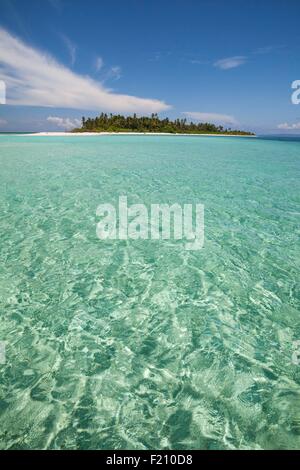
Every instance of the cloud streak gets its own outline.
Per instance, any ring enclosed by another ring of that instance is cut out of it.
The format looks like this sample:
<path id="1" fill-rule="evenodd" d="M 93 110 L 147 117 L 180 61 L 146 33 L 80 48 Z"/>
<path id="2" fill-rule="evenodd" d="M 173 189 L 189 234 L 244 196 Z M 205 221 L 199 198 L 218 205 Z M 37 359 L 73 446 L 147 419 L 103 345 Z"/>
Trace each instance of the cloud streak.
<path id="1" fill-rule="evenodd" d="M 108 71 L 106 77 L 106 79 L 111 79 L 118 80 L 120 79 L 122 75 L 121 74 L 122 71 L 120 66 L 112 66 Z"/>
<path id="2" fill-rule="evenodd" d="M 59 13 L 63 12 L 62 11 L 62 4 L 60 0 L 48 0 L 51 6 Z"/>
<path id="3" fill-rule="evenodd" d="M 234 117 L 230 115 L 214 113 L 192 112 L 183 112 L 182 114 L 191 119 L 202 122 L 207 122 L 219 124 L 234 125 L 238 124 L 238 122 Z"/>
<path id="4" fill-rule="evenodd" d="M 253 52 L 254 55 L 264 55 L 269 54 L 273 52 L 279 51 L 285 48 L 285 46 L 283 45 L 270 45 L 268 46 L 260 47 L 254 51 Z"/>
<path id="5" fill-rule="evenodd" d="M 103 57 L 98 56 L 95 61 L 95 68 L 98 73 L 102 68 L 104 64 L 104 62 L 102 58 Z"/>
<path id="6" fill-rule="evenodd" d="M 75 64 L 76 60 L 77 47 L 70 39 L 70 38 L 63 34 L 61 34 L 62 41 L 63 41 L 68 51 L 70 58 L 70 62 L 72 67 Z"/>
<path id="7" fill-rule="evenodd" d="M 0 78 L 6 82 L 7 92 L 7 104 L 16 105 L 51 107 L 130 113 L 134 112 L 143 113 L 161 112 L 171 108 L 165 102 L 154 99 L 150 99 L 115 93 L 98 82 L 87 76 L 82 76 L 62 65 L 50 56 L 31 47 L 13 36 L 4 29 L 0 27 Z"/>
<path id="8" fill-rule="evenodd" d="M 231 57 L 225 58 L 219 60 L 214 63 L 214 66 L 220 69 L 225 70 L 233 69 L 242 65 L 246 62 L 247 58 L 246 56 L 235 56 Z"/>
<path id="9" fill-rule="evenodd" d="M 291 124 L 289 124 L 286 122 L 278 125 L 277 128 L 283 130 L 300 130 L 300 122 L 295 123 Z"/>

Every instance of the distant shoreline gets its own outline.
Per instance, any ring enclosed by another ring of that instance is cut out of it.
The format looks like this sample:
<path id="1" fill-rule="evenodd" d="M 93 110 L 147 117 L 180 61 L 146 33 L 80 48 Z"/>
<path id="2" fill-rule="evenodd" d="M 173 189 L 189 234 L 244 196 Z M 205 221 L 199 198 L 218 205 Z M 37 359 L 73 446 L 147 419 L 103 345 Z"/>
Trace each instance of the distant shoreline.
<path id="1" fill-rule="evenodd" d="M 153 132 L 39 132 L 37 133 L 16 134 L 14 135 L 35 136 L 75 136 L 73 137 L 80 136 L 98 136 L 121 135 L 136 135 L 159 136 L 199 136 L 228 137 L 256 137 L 256 135 L 231 134 L 207 133 L 175 133 Z"/>

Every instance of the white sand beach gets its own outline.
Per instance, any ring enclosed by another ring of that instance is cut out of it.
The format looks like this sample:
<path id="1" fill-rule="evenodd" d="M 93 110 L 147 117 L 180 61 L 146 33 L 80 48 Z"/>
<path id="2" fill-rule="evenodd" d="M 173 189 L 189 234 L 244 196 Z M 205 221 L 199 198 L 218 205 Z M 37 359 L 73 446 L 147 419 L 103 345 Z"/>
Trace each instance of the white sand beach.
<path id="1" fill-rule="evenodd" d="M 19 134 L 26 136 L 51 136 L 55 137 L 60 136 L 66 137 L 69 136 L 96 136 L 119 135 L 137 135 L 158 136 L 193 136 L 228 137 L 256 137 L 256 135 L 249 135 L 227 134 L 214 134 L 180 133 L 174 133 L 152 132 L 39 132 L 37 133 L 33 133 Z"/>

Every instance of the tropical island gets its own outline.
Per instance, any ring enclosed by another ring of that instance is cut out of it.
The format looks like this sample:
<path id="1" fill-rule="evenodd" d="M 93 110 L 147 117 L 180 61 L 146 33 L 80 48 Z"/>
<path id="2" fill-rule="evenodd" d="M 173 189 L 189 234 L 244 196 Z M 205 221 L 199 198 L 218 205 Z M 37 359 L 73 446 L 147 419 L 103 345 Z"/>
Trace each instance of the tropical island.
<path id="1" fill-rule="evenodd" d="M 135 113 L 131 116 L 124 116 L 119 114 L 115 115 L 103 113 L 94 118 L 88 118 L 82 117 L 82 127 L 76 128 L 71 132 L 78 133 L 93 132 L 97 133 L 104 132 L 120 132 L 155 133 L 188 134 L 214 134 L 237 135 L 251 136 L 255 135 L 254 133 L 240 130 L 234 130 L 230 128 L 225 128 L 221 125 L 217 126 L 211 123 L 201 123 L 187 122 L 187 119 L 176 119 L 173 121 L 168 118 L 160 119 L 157 114 L 152 114 L 151 117 L 147 116 L 142 116 L 138 117 Z"/>

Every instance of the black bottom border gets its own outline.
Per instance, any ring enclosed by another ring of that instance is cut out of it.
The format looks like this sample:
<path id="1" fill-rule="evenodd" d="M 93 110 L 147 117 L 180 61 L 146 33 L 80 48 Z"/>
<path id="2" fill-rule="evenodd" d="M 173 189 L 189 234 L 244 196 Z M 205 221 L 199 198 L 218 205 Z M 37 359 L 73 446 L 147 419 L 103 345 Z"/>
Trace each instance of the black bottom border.
<path id="1" fill-rule="evenodd" d="M 266 451 L 262 450 L 250 451 L 246 450 L 206 451 L 200 451 L 193 450 L 189 451 L 171 450 L 166 451 L 150 450 L 144 451 L 128 450 L 124 451 L 114 450 L 97 451 L 93 450 L 81 451 L 83 450 L 51 450 L 53 451 L 31 450 L 26 451 L 20 450 L 9 450 L 0 452 L 0 462 L 15 463 L 21 464 L 24 468 L 33 468 L 42 464 L 55 465 L 62 463 L 67 465 L 74 464 L 79 465 L 82 461 L 83 465 L 92 463 L 95 468 L 110 468 L 114 467 L 135 469 L 152 468 L 162 468 L 167 466 L 185 468 L 206 468 L 207 464 L 220 466 L 227 463 L 240 465 L 245 463 L 250 464 L 263 463 L 269 465 L 274 458 L 279 463 L 299 462 L 300 456 L 300 450 L 274 450 Z"/>

